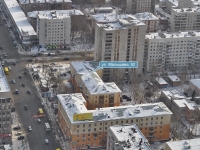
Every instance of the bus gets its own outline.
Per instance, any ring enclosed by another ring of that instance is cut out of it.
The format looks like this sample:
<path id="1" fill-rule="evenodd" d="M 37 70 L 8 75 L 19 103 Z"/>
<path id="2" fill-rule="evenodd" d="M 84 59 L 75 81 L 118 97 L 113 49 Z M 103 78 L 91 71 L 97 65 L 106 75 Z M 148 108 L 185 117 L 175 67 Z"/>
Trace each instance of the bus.
<path id="1" fill-rule="evenodd" d="M 46 131 L 50 131 L 51 129 L 49 123 L 45 123 L 45 127 Z"/>
<path id="2" fill-rule="evenodd" d="M 8 67 L 4 67 L 4 71 L 7 76 L 9 73 L 9 71 Z"/>
<path id="3" fill-rule="evenodd" d="M 38 112 L 40 116 L 41 115 L 44 114 L 42 107 L 41 109 L 40 107 Z"/>

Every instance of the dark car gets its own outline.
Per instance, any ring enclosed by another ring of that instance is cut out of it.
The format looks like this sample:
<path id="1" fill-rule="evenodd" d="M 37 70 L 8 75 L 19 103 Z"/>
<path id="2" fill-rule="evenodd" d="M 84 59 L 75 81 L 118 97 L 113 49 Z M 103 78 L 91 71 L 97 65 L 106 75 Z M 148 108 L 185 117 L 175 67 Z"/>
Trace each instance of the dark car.
<path id="1" fill-rule="evenodd" d="M 64 60 L 71 60 L 68 58 L 64 58 Z"/>
<path id="2" fill-rule="evenodd" d="M 31 94 L 31 93 L 28 89 L 27 94 Z"/>
<path id="3" fill-rule="evenodd" d="M 19 94 L 19 92 L 16 88 L 15 93 L 15 94 Z"/>
<path id="4" fill-rule="evenodd" d="M 16 64 L 14 61 L 13 63 L 14 67 Z"/>
<path id="5" fill-rule="evenodd" d="M 24 109 L 27 110 L 28 110 L 28 109 L 27 105 L 24 105 Z"/>
<path id="6" fill-rule="evenodd" d="M 18 125 L 14 127 L 13 126 L 13 130 L 17 130 L 21 129 L 19 125 Z"/>
<path id="7" fill-rule="evenodd" d="M 19 78 L 20 79 L 23 77 L 20 75 Z"/>
<path id="8" fill-rule="evenodd" d="M 16 139 L 21 140 L 23 140 L 25 137 L 24 136 L 20 136 Z"/>
<path id="9" fill-rule="evenodd" d="M 26 84 L 22 83 L 22 87 L 25 87 L 25 85 Z"/>

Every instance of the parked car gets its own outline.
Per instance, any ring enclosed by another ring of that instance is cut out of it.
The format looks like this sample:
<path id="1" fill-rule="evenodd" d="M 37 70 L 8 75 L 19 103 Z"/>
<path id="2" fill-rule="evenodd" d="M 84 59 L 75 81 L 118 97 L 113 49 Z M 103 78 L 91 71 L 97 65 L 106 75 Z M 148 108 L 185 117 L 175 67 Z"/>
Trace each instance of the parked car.
<path id="1" fill-rule="evenodd" d="M 22 132 L 18 132 L 14 135 L 18 136 L 22 135 Z"/>
<path id="2" fill-rule="evenodd" d="M 25 87 L 25 85 L 26 84 L 22 83 L 22 87 Z"/>
<path id="3" fill-rule="evenodd" d="M 49 143 L 48 139 L 45 139 L 45 143 L 48 144 L 49 144 Z"/>
<path id="4" fill-rule="evenodd" d="M 20 136 L 16 139 L 21 140 L 23 140 L 25 137 L 24 136 Z"/>
<path id="5" fill-rule="evenodd" d="M 13 130 L 17 130 L 21 129 L 19 125 L 18 125 L 14 127 L 13 126 Z"/>
<path id="6" fill-rule="evenodd" d="M 28 89 L 27 94 L 31 94 L 31 90 L 30 92 Z"/>
<path id="7" fill-rule="evenodd" d="M 38 124 L 42 123 L 41 122 L 41 119 L 37 119 Z"/>
<path id="8" fill-rule="evenodd" d="M 12 79 L 12 83 L 15 84 L 16 83 L 14 79 Z"/>
<path id="9" fill-rule="evenodd" d="M 31 131 L 32 131 L 32 127 L 30 126 L 28 126 L 28 130 Z"/>
<path id="10" fill-rule="evenodd" d="M 56 53 L 61 53 L 61 51 L 59 50 L 57 50 Z"/>
<path id="11" fill-rule="evenodd" d="M 1 51 L 3 48 L 1 45 L 0 47 Z"/>
<path id="12" fill-rule="evenodd" d="M 28 110 L 28 109 L 27 105 L 24 105 L 24 109 L 27 110 Z"/>
<path id="13" fill-rule="evenodd" d="M 13 62 L 13 66 L 17 65 L 15 64 L 17 63 Z"/>
<path id="14" fill-rule="evenodd" d="M 7 57 L 7 55 L 8 54 L 4 53 L 4 57 Z"/>
<path id="15" fill-rule="evenodd" d="M 4 66 L 5 66 L 5 64 L 2 60 L 1 65 Z"/>
<path id="16" fill-rule="evenodd" d="M 16 88 L 15 93 L 15 94 L 19 94 L 19 92 Z"/>
<path id="17" fill-rule="evenodd" d="M 9 65 L 8 67 L 9 71 L 11 71 L 11 67 Z"/>
<path id="18" fill-rule="evenodd" d="M 64 60 L 71 60 L 68 58 L 64 58 Z"/>

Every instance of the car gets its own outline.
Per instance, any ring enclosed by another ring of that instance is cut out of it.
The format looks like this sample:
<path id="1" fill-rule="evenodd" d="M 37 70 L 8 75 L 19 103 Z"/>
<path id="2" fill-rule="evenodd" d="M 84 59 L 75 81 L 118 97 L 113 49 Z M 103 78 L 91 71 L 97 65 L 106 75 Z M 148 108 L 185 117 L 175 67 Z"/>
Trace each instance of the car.
<path id="1" fill-rule="evenodd" d="M 22 132 L 18 132 L 14 135 L 18 136 L 22 135 Z"/>
<path id="2" fill-rule="evenodd" d="M 1 51 L 3 48 L 1 45 L 0 47 Z"/>
<path id="3" fill-rule="evenodd" d="M 18 125 L 14 127 L 13 126 L 13 130 L 17 130 L 21 129 L 19 125 Z"/>
<path id="4" fill-rule="evenodd" d="M 30 92 L 28 89 L 27 94 L 31 94 L 31 90 Z"/>
<path id="5" fill-rule="evenodd" d="M 22 87 L 25 87 L 25 85 L 26 84 L 22 83 Z"/>
<path id="6" fill-rule="evenodd" d="M 24 136 L 20 136 L 16 139 L 21 140 L 23 140 L 25 137 Z"/>
<path id="7" fill-rule="evenodd" d="M 68 58 L 64 58 L 64 60 L 71 60 Z"/>
<path id="8" fill-rule="evenodd" d="M 57 50 L 56 53 L 61 53 L 61 51 L 59 50 Z"/>
<path id="9" fill-rule="evenodd" d="M 39 55 L 37 54 L 33 54 L 32 57 L 37 57 Z"/>
<path id="10" fill-rule="evenodd" d="M 15 93 L 15 94 L 19 94 L 19 92 L 16 88 Z"/>
<path id="11" fill-rule="evenodd" d="M 28 130 L 31 131 L 32 131 L 32 127 L 30 126 L 28 126 Z"/>
<path id="12" fill-rule="evenodd" d="M 53 65 L 56 65 L 56 63 L 54 62 L 50 63 Z"/>
<path id="13" fill-rule="evenodd" d="M 3 62 L 0 63 L 2 64 L 0 65 L 5 66 L 5 63 Z"/>
<path id="14" fill-rule="evenodd" d="M 7 55 L 8 54 L 4 53 L 4 57 L 7 57 Z"/>
<path id="15" fill-rule="evenodd" d="M 24 109 L 27 110 L 28 110 L 28 109 L 27 105 L 24 105 Z"/>
<path id="16" fill-rule="evenodd" d="M 15 62 L 12 63 L 14 67 L 16 64 Z"/>
<path id="17" fill-rule="evenodd" d="M 19 79 L 23 78 L 21 77 L 23 76 L 19 75 Z"/>
<path id="18" fill-rule="evenodd" d="M 14 79 L 12 79 L 12 83 L 15 84 L 16 83 Z"/>
<path id="19" fill-rule="evenodd" d="M 41 119 L 37 119 L 38 124 L 42 123 L 41 122 Z"/>
<path id="20" fill-rule="evenodd" d="M 44 107 L 44 102 L 41 102 L 41 106 Z"/>
<path id="21" fill-rule="evenodd" d="M 24 74 L 27 75 L 28 74 L 27 71 L 24 71 Z"/>
<path id="22" fill-rule="evenodd" d="M 9 71 L 11 71 L 11 67 L 9 65 L 8 67 Z"/>
<path id="23" fill-rule="evenodd" d="M 48 139 L 45 139 L 45 143 L 48 144 L 49 144 L 49 143 Z"/>

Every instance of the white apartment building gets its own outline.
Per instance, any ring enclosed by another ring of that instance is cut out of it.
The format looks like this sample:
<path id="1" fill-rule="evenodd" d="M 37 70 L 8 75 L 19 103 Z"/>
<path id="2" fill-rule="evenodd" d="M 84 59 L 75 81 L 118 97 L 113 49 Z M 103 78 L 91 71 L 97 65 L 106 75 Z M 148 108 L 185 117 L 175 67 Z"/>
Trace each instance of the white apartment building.
<path id="1" fill-rule="evenodd" d="M 154 12 L 155 6 L 155 4 L 156 0 L 126 0 L 126 12 L 132 14 L 146 12 Z"/>
<path id="2" fill-rule="evenodd" d="M 70 42 L 71 24 L 71 20 L 69 15 L 67 14 L 59 13 L 55 11 L 52 11 L 47 14 L 38 14 L 37 21 L 38 19 L 37 28 L 37 33 L 39 41 L 39 48 L 42 49 L 44 48 L 49 49 L 62 49 L 66 47 Z"/>
<path id="3" fill-rule="evenodd" d="M 132 15 L 120 15 L 116 21 L 107 23 L 97 23 L 95 27 L 95 46 L 94 59 L 97 61 L 138 61 L 138 68 L 136 69 L 104 69 L 103 72 L 103 81 L 107 81 L 114 78 L 117 74 L 120 76 L 130 75 L 131 73 L 135 73 L 139 74 L 143 72 L 143 68 L 144 46 L 145 40 L 146 25 L 144 23 L 137 19 Z"/>
<path id="4" fill-rule="evenodd" d="M 157 71 L 170 70 L 187 69 L 191 66 L 196 66 L 197 68 L 200 64 L 200 59 L 199 55 L 200 47 L 200 32 L 192 31 L 188 31 L 188 32 L 166 33 L 152 33 L 146 34 L 146 45 L 145 49 L 146 57 L 145 62 L 146 66 L 145 67 L 146 71 L 152 71 L 153 69 Z"/>
<path id="5" fill-rule="evenodd" d="M 125 125 L 119 125 L 111 126 L 108 128 L 107 141 L 107 150 L 129 150 L 127 149 L 135 150 L 139 149 L 144 150 L 151 150 L 148 145 L 148 141 L 143 134 L 135 124 L 129 124 Z"/>
<path id="6" fill-rule="evenodd" d="M 146 24 L 146 30 L 147 34 L 149 32 L 157 32 L 159 28 L 159 25 L 160 21 L 156 16 L 151 13 L 147 12 L 142 12 L 144 13 L 138 13 L 134 15 L 136 18 L 140 20 Z"/>

